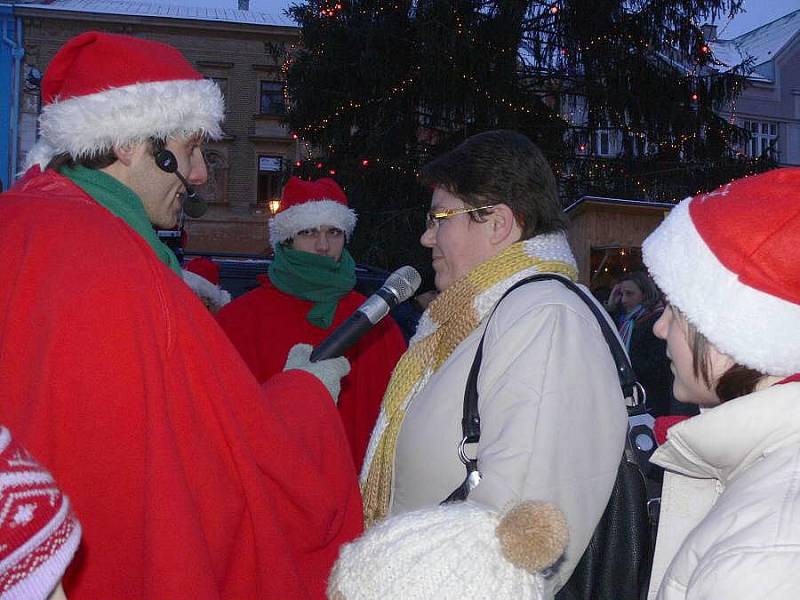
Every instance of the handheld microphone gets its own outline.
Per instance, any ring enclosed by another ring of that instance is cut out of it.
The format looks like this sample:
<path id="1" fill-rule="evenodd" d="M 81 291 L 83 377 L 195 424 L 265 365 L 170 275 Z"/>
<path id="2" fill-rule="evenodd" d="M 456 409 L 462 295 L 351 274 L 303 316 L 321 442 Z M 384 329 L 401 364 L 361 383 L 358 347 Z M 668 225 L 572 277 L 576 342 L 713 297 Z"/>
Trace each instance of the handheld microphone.
<path id="1" fill-rule="evenodd" d="M 198 196 L 193 187 L 177 169 L 177 160 L 174 154 L 169 150 L 164 149 L 155 154 L 155 162 L 158 167 L 165 172 L 175 174 L 179 179 L 184 187 L 186 192 L 186 196 L 182 207 L 184 212 L 191 218 L 200 218 L 207 212 L 208 206 L 204 199 Z"/>
<path id="2" fill-rule="evenodd" d="M 422 276 L 411 266 L 402 266 L 390 275 L 380 289 L 373 294 L 344 322 L 338 327 L 315 348 L 309 359 L 313 362 L 341 356 L 388 313 L 396 305 L 410 298 L 420 285 Z"/>

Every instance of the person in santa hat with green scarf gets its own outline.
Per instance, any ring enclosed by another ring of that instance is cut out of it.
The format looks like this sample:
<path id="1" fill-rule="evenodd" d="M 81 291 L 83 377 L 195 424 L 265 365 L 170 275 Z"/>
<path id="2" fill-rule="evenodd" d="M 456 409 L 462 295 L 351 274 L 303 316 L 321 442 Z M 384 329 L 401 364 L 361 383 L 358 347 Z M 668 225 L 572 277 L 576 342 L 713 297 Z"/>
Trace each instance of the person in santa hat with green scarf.
<path id="1" fill-rule="evenodd" d="M 331 177 L 308 182 L 293 176 L 284 186 L 280 208 L 270 222 L 270 241 L 275 255 L 267 277 L 262 277 L 258 288 L 238 298 L 223 308 L 217 315 L 218 321 L 259 381 L 264 381 L 281 370 L 289 349 L 300 342 L 316 346 L 355 311 L 366 298 L 353 289 L 356 283 L 355 262 L 345 246 L 353 234 L 357 218 L 340 186 Z M 343 380 L 338 406 L 356 469 L 360 469 L 385 390 L 393 369 L 406 347 L 401 331 L 391 318 L 387 316 L 346 353 L 352 370 Z"/>

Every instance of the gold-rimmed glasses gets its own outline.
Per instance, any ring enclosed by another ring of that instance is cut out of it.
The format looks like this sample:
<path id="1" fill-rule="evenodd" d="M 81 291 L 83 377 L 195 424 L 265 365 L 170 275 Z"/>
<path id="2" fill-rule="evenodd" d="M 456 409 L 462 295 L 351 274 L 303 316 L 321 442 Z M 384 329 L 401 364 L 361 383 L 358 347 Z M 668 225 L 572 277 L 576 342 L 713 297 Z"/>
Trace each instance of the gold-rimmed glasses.
<path id="1" fill-rule="evenodd" d="M 426 228 L 430 229 L 436 226 L 442 220 L 450 218 L 457 215 L 470 213 L 482 210 L 492 209 L 496 205 L 485 205 L 483 206 L 466 208 L 468 207 L 434 210 L 429 211 L 426 215 Z"/>

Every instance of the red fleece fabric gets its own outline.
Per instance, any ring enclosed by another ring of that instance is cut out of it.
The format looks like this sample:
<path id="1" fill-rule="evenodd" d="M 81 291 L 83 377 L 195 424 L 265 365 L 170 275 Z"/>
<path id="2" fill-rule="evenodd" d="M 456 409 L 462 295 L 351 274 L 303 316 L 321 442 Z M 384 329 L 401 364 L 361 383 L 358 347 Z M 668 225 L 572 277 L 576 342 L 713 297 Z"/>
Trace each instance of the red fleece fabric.
<path id="1" fill-rule="evenodd" d="M 667 439 L 667 432 L 672 426 L 691 417 L 687 416 L 676 415 L 674 416 L 664 416 L 655 418 L 654 433 L 658 444 L 661 445 L 665 443 Z"/>
<path id="2" fill-rule="evenodd" d="M 261 389 L 227 338 L 199 300 L 135 232 L 59 174 L 34 168 L 10 191 L 0 197 L 0 251 L 4 258 L 0 278 L 0 419 L 52 474 L 72 502 L 85 531 L 81 547 L 64 580 L 69 600 L 108 598 L 124 599 L 323 598 L 326 579 L 341 544 L 358 536 L 362 526 L 361 501 L 343 430 L 329 394 L 316 378 L 299 370 L 277 375 Z"/>
<path id="3" fill-rule="evenodd" d="M 366 300 L 363 295 L 352 291 L 339 301 L 331 327 L 324 330 L 310 324 L 305 317 L 313 304 L 276 289 L 265 276 L 261 281 L 262 285 L 226 305 L 217 315 L 217 319 L 259 382 L 282 370 L 290 348 L 298 343 L 307 343 L 315 347 L 354 312 Z M 351 365 L 351 373 L 343 379 L 338 408 L 350 446 L 356 470 L 360 471 L 372 431 L 376 422 L 384 394 L 394 367 L 407 347 L 399 327 L 388 315 L 374 327 L 345 354 Z"/>

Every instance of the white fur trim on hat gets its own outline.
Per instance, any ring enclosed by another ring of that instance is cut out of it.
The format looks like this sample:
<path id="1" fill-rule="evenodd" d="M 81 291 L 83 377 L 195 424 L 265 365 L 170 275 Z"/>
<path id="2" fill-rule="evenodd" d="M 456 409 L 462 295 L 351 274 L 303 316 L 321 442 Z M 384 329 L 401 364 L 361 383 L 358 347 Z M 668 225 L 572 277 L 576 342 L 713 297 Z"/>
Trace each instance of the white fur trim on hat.
<path id="1" fill-rule="evenodd" d="M 220 309 L 231 301 L 231 296 L 229 292 L 214 284 L 203 277 L 193 272 L 183 269 L 182 273 L 184 281 L 201 299 L 207 300 L 213 310 L 216 311 Z"/>
<path id="2" fill-rule="evenodd" d="M 339 558 L 329 579 L 328 594 L 332 600 L 409 600 L 490 598 L 494 600 L 539 600 L 546 598 L 550 585 L 540 571 L 553 563 L 560 555 L 567 541 L 566 524 L 560 512 L 551 505 L 530 502 L 531 512 L 522 515 L 525 527 L 516 527 L 519 539 L 525 538 L 517 550 L 531 550 L 525 565 L 515 566 L 511 561 L 517 558 L 501 540 L 500 526 L 502 514 L 473 503 L 466 502 L 423 509 L 390 518 L 371 528 L 358 540 L 342 547 Z"/>
<path id="3" fill-rule="evenodd" d="M 36 163 L 43 169 L 54 155 L 65 153 L 77 159 L 99 154 L 119 145 L 141 142 L 151 137 L 164 138 L 201 133 L 215 140 L 222 135 L 220 124 L 224 117 L 224 101 L 219 87 L 211 80 L 199 79 L 141 83 L 114 88 L 45 105 L 39 118 L 40 138 L 25 158 L 25 170 Z"/>
<path id="4" fill-rule="evenodd" d="M 337 227 L 344 230 L 348 242 L 351 238 L 358 219 L 355 211 L 334 200 L 326 199 L 310 201 L 290 207 L 277 213 L 269 222 L 270 244 L 274 247 L 278 244 L 291 238 L 304 229 L 318 228 L 324 225 Z"/>
<path id="5" fill-rule="evenodd" d="M 645 240 L 642 249 L 644 262 L 656 282 L 669 299 L 706 338 L 722 352 L 730 356 L 738 363 L 770 375 L 785 376 L 800 372 L 800 306 L 767 293 L 762 292 L 741 282 L 736 274 L 721 264 L 697 231 L 689 213 L 690 199 L 686 199 L 673 209 L 662 224 Z"/>

